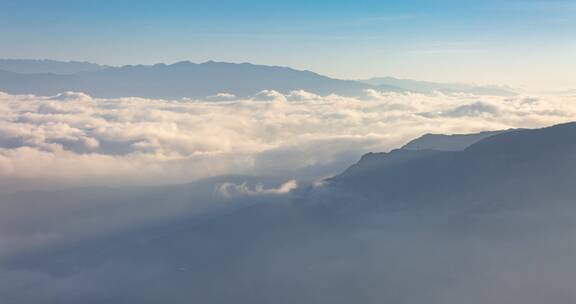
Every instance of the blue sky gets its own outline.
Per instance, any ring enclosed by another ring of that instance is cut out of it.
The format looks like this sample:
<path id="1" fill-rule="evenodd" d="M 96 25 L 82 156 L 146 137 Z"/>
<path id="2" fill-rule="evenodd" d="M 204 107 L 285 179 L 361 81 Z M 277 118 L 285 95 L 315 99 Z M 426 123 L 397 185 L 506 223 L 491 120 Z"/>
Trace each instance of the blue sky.
<path id="1" fill-rule="evenodd" d="M 336 1 L 306 1 L 302 0 L 282 1 L 213 1 L 103 0 L 97 1 L 47 0 L 0 0 L 0 57 L 17 58 L 47 58 L 69 60 L 85 60 L 116 65 L 139 63 L 174 62 L 182 60 L 203 61 L 211 60 L 283 65 L 312 70 L 339 78 L 362 78 L 388 75 L 429 80 L 508 84 L 529 87 L 576 87 L 576 0 L 490 0 L 476 1 L 470 0 Z"/>

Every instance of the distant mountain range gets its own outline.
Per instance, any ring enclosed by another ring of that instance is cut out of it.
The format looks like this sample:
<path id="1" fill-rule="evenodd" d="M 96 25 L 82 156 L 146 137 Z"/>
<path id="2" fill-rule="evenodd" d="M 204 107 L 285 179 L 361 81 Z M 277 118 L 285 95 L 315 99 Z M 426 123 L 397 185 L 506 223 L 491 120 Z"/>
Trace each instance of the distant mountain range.
<path id="1" fill-rule="evenodd" d="M 346 96 L 363 96 L 368 89 L 392 92 L 411 92 L 430 93 L 434 91 L 460 92 L 480 94 L 511 95 L 512 91 L 497 87 L 483 87 L 434 84 L 426 86 L 415 84 L 422 83 L 415 81 L 398 81 L 391 78 L 382 78 L 365 81 L 359 81 L 335 79 L 308 71 L 297 70 L 286 67 L 268 66 L 245 63 L 240 64 L 209 61 L 205 63 L 198 64 L 186 61 L 173 64 L 137 65 L 113 67 L 83 62 L 64 62 L 44 60 L 0 60 L 0 91 L 15 94 L 55 95 L 65 91 L 83 92 L 96 97 L 112 98 L 121 97 L 137 97 L 175 99 L 186 98 L 203 98 L 221 93 L 233 94 L 238 97 L 247 97 L 252 96 L 264 90 L 273 90 L 283 93 L 299 90 L 303 90 L 320 95 L 336 94 Z"/>
<path id="2" fill-rule="evenodd" d="M 68 62 L 52 60 L 13 59 L 0 59 L 0 70 L 8 71 L 17 73 L 28 74 L 41 74 L 45 73 L 60 74 L 73 74 L 83 72 L 92 72 L 102 70 L 111 66 L 102 65 L 86 62 L 70 61 Z"/>
<path id="3" fill-rule="evenodd" d="M 439 92 L 447 94 L 458 93 L 465 93 L 477 95 L 513 96 L 517 93 L 511 88 L 506 86 L 486 85 L 476 85 L 452 83 L 443 83 L 420 81 L 394 78 L 392 77 L 382 77 L 380 78 L 373 78 L 366 80 L 362 80 L 361 82 L 376 86 L 385 85 L 400 87 L 410 91 L 421 93 L 426 93 Z"/>

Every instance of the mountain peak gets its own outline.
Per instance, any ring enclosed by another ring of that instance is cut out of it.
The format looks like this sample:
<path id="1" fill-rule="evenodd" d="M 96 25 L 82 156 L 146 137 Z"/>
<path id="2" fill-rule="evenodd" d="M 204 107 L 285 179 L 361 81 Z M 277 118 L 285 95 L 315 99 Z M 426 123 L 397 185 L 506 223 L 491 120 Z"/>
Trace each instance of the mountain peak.
<path id="1" fill-rule="evenodd" d="M 409 142 L 400 149 L 405 150 L 429 150 L 452 151 L 462 151 L 475 143 L 485 138 L 511 131 L 512 130 L 501 130 L 499 131 L 484 131 L 479 133 L 467 134 L 454 134 L 452 135 L 436 134 L 429 133 L 424 135 Z"/>
<path id="2" fill-rule="evenodd" d="M 389 153 L 373 153 L 365 155 L 360 161 L 329 181 L 334 186 L 352 195 L 371 195 L 392 201 L 397 200 L 412 201 L 418 204 L 434 201 L 442 202 L 451 201 L 456 204 L 462 204 L 471 196 L 497 202 L 517 201 L 545 199 L 547 194 L 567 200 L 573 200 L 574 188 L 571 182 L 576 176 L 576 166 L 573 158 L 576 153 L 576 123 L 567 123 L 540 129 L 523 129 L 507 131 L 487 137 L 473 144 L 462 151 L 413 150 L 395 150 Z M 557 189 L 544 191 L 540 189 Z M 514 201 L 511 197 L 519 198 Z"/>

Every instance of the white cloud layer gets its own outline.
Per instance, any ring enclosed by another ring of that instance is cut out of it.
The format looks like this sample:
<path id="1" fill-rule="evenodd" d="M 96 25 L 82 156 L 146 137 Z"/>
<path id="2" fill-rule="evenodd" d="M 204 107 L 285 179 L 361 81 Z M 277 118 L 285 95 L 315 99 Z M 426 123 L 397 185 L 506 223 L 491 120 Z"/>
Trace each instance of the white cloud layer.
<path id="1" fill-rule="evenodd" d="M 258 184 L 252 188 L 246 183 L 238 184 L 228 182 L 220 184 L 218 187 L 218 192 L 222 195 L 227 198 L 233 198 L 246 196 L 269 195 L 280 195 L 289 193 L 298 187 L 297 181 L 291 180 L 275 188 L 265 188 L 262 184 Z"/>
<path id="2" fill-rule="evenodd" d="M 96 99 L 81 93 L 68 92 L 52 97 L 0 94 L 0 179 L 5 188 L 0 190 L 46 186 L 145 184 L 176 183 L 225 174 L 280 175 L 289 178 L 314 178 L 338 172 L 365 152 L 389 150 L 425 133 L 461 133 L 523 127 L 539 127 L 576 119 L 576 96 L 521 96 L 512 98 L 465 95 L 433 95 L 386 93 L 369 91 L 364 99 L 353 99 L 333 95 L 324 97 L 301 91 L 284 94 L 273 91 L 265 91 L 249 100 L 236 100 L 233 95 L 221 94 L 214 100 L 165 101 L 136 98 L 112 99 Z"/>

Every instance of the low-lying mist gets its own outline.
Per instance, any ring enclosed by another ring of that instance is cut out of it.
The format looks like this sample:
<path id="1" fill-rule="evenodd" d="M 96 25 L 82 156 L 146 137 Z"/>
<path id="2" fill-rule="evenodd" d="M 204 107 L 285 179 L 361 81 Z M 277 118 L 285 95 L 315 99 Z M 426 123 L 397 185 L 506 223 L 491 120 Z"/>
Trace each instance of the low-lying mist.
<path id="1" fill-rule="evenodd" d="M 24 253 L 7 258 L 0 269 L 0 293 L 4 303 L 187 303 L 192 302 L 215 303 L 349 303 L 355 301 L 366 303 L 433 303 L 444 304 L 497 302 L 517 304 L 558 303 L 571 303 L 576 297 L 571 287 L 576 275 L 572 260 L 576 250 L 574 243 L 574 209 L 564 214 L 533 214 L 529 212 L 480 214 L 452 214 L 412 208 L 392 212 L 386 208 L 366 209 L 357 201 L 349 201 L 343 206 L 293 204 L 280 197 L 269 197 L 260 204 L 207 218 L 198 217 L 141 226 L 137 229 L 88 238 L 47 250 Z"/>

